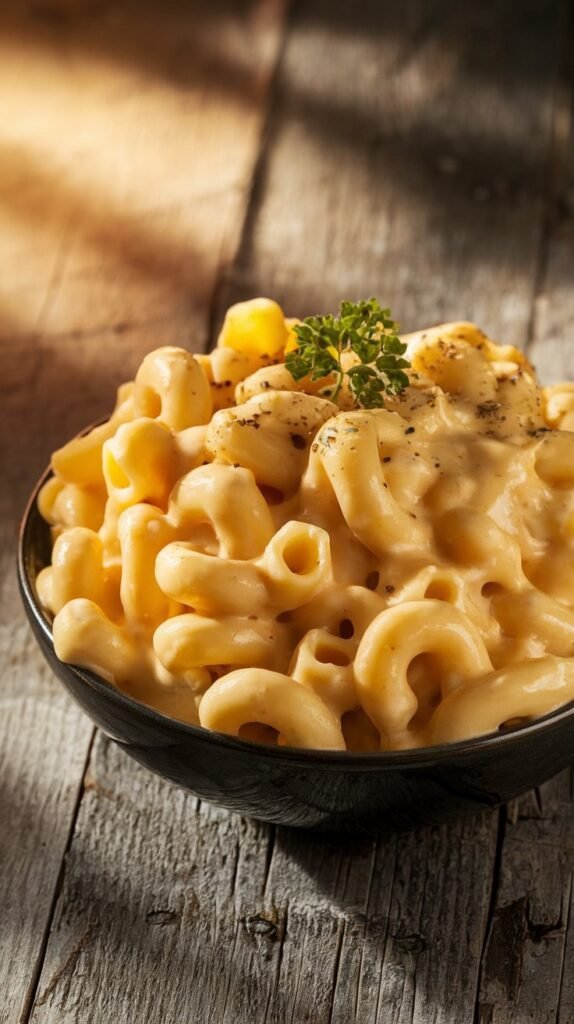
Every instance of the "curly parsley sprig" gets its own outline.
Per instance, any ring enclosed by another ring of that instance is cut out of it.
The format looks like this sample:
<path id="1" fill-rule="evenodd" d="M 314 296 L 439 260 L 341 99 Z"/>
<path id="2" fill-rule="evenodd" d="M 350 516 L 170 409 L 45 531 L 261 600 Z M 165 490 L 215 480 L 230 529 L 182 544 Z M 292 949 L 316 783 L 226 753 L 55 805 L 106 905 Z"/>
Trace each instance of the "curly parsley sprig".
<path id="1" fill-rule="evenodd" d="M 404 370 L 411 365 L 403 356 L 407 346 L 398 337 L 398 326 L 392 319 L 390 309 L 383 309 L 375 298 L 356 303 L 345 301 L 341 303 L 339 315 L 309 316 L 293 327 L 298 347 L 286 354 L 285 365 L 296 381 L 308 375 L 313 381 L 334 375 L 334 385 L 323 388 L 321 392 L 333 402 L 337 401 L 345 377 L 357 404 L 364 408 L 383 408 L 385 394 L 401 394 L 410 382 Z M 345 351 L 353 351 L 361 362 L 343 369 L 341 358 Z"/>

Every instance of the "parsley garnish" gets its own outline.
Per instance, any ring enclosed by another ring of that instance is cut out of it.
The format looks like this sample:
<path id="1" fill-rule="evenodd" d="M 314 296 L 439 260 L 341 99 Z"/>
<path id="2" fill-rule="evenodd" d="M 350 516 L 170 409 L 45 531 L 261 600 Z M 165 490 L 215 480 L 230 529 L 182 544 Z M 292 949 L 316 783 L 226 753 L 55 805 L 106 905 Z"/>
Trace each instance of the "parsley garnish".
<path id="1" fill-rule="evenodd" d="M 399 339 L 397 324 L 392 320 L 390 310 L 382 308 L 376 299 L 372 298 L 357 303 L 342 301 L 338 318 L 332 315 L 308 317 L 293 327 L 298 347 L 286 355 L 285 365 L 296 381 L 308 376 L 314 381 L 334 374 L 335 383 L 321 392 L 336 403 L 345 376 L 357 404 L 364 408 L 379 408 L 384 406 L 384 394 L 401 394 L 410 382 L 404 370 L 411 365 L 403 356 L 407 346 Z M 341 362 L 342 353 L 352 350 L 361 361 L 345 370 Z"/>

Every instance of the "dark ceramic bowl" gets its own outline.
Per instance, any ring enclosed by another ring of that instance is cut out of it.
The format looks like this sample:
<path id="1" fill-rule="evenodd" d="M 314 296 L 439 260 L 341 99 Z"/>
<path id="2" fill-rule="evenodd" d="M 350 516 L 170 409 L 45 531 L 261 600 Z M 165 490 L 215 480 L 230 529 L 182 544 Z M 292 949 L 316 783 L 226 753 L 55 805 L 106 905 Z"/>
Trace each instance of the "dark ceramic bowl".
<path id="1" fill-rule="evenodd" d="M 381 831 L 449 821 L 496 806 L 545 781 L 572 762 L 574 739 L 574 703 L 511 732 L 492 734 L 469 741 L 410 751 L 360 754 L 295 749 L 254 744 L 171 719 L 128 696 L 94 673 L 60 662 L 54 651 L 50 621 L 39 605 L 35 590 L 36 575 L 50 560 L 50 530 L 37 511 L 37 494 L 50 473 L 46 472 L 34 490 L 22 521 L 18 554 L 19 585 L 28 618 L 44 656 L 62 683 L 97 725 L 141 764 L 206 800 L 251 817 L 279 824 L 334 831 Z"/>

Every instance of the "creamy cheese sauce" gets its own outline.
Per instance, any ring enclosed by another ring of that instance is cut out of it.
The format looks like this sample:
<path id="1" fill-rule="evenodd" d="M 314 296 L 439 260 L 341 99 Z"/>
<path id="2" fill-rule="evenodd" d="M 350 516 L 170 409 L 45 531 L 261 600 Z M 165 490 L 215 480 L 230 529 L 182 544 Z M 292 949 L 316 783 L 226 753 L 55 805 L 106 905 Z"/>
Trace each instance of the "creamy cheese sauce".
<path id="1" fill-rule="evenodd" d="M 356 409 L 344 387 L 337 406 L 320 392 L 320 383 L 294 382 L 283 362 L 290 326 L 274 303 L 259 301 L 227 319 L 219 346 L 210 356 L 193 357 L 182 349 L 162 348 L 146 357 L 134 383 L 122 387 L 111 420 L 53 455 L 54 475 L 40 495 L 40 509 L 54 530 L 53 564 L 38 577 L 39 599 L 54 616 L 55 651 L 63 660 L 88 666 L 137 698 L 172 716 L 263 742 L 352 750 L 396 749 L 452 741 L 520 724 L 574 698 L 574 388 L 563 384 L 543 391 L 522 352 L 493 342 L 472 324 L 448 324 L 408 337 L 410 387 L 379 410 Z"/>

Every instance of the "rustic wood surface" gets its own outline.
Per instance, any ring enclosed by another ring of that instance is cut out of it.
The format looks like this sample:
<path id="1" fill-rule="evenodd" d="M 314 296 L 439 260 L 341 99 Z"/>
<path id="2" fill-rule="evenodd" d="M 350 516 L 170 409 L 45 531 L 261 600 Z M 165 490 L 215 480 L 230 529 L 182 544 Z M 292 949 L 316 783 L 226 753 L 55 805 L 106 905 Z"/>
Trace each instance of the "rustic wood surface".
<path id="1" fill-rule="evenodd" d="M 2 419 L 0 697 L 0 1023 L 243 1024 L 403 1022 L 457 1024 L 574 1024 L 574 813 L 571 771 L 500 811 L 463 824 L 374 841 L 324 839 L 254 823 L 208 806 L 153 777 L 92 728 L 43 667 L 18 605 L 13 569 L 15 528 L 27 494 L 53 447 L 108 407 L 113 389 L 157 343 L 182 342 L 197 350 L 207 347 L 226 303 L 258 292 L 277 296 L 293 314 L 333 306 L 340 298 L 375 293 L 388 300 L 407 329 L 446 318 L 473 317 L 495 336 L 527 347 L 545 379 L 574 374 L 574 153 L 572 107 L 574 19 L 566 1 L 459 5 L 455 0 L 390 4 L 336 0 L 211 0 L 210 4 L 91 0 L 7 0 L 0 12 L 0 414 Z"/>

